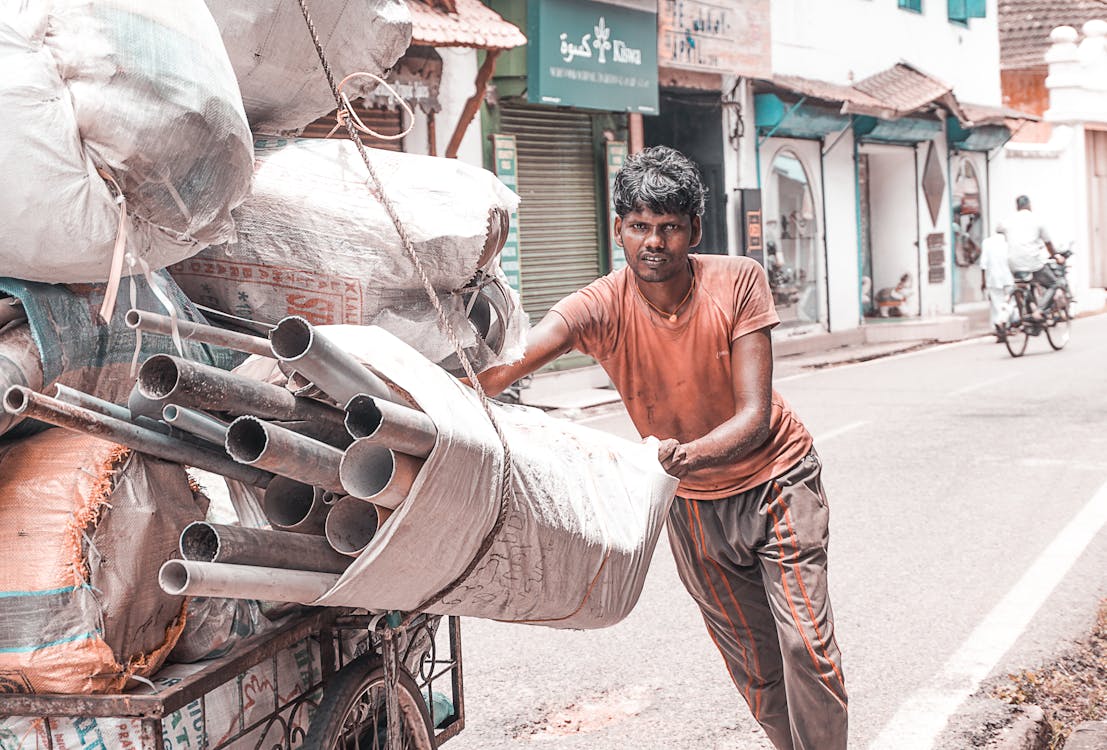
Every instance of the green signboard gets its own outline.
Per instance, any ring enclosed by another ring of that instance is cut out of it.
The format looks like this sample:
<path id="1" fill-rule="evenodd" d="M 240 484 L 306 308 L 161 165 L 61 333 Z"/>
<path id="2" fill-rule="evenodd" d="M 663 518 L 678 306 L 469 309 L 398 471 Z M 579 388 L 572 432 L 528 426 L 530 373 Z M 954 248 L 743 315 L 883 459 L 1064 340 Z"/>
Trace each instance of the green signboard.
<path id="1" fill-rule="evenodd" d="M 492 138 L 496 176 L 512 191 L 518 193 L 517 180 L 517 152 L 515 136 L 493 133 Z M 500 255 L 500 265 L 509 283 L 516 292 L 520 292 L 521 286 L 520 261 L 520 249 L 518 229 L 518 215 L 516 210 L 511 213 L 508 236 Z"/>
<path id="2" fill-rule="evenodd" d="M 586 0 L 528 0 L 527 37 L 528 98 L 529 102 L 611 111 L 624 111 L 651 114 L 658 114 L 657 14 L 616 5 Z"/>

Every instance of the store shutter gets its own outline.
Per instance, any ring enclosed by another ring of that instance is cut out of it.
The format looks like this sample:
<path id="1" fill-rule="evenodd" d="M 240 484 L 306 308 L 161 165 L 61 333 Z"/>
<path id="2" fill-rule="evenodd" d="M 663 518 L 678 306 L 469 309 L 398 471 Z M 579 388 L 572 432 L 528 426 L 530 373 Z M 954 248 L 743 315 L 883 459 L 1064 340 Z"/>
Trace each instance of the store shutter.
<path id="1" fill-rule="evenodd" d="M 536 323 L 562 297 L 588 284 L 600 276 L 600 234 L 597 222 L 597 169 L 593 152 L 592 120 L 591 115 L 545 107 L 532 107 L 504 104 L 502 108 L 501 126 L 504 133 L 515 136 L 518 155 L 518 189 L 521 199 L 518 217 L 520 248 L 521 295 L 524 309 Z"/>
<path id="2" fill-rule="evenodd" d="M 376 132 L 387 135 L 394 135 L 403 131 L 402 116 L 401 112 L 381 109 L 371 109 L 355 103 L 354 110 L 365 126 Z M 300 136 L 306 138 L 324 138 L 334 129 L 336 121 L 334 111 L 308 125 Z M 390 140 L 378 139 L 364 133 L 360 133 L 363 143 L 369 147 L 394 151 L 403 151 L 403 139 Z M 344 125 L 334 132 L 331 138 L 349 138 Z"/>

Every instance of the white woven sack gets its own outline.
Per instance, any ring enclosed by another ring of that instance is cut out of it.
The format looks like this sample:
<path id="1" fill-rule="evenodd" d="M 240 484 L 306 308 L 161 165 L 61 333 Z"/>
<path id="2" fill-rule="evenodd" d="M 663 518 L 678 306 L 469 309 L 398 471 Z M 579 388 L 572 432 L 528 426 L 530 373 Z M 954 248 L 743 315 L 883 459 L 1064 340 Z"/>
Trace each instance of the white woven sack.
<path id="1" fill-rule="evenodd" d="M 512 453 L 512 484 L 516 501 L 487 551 L 479 553 L 480 545 L 493 526 L 498 513 L 504 455 L 499 440 L 473 392 L 382 329 L 335 326 L 318 330 L 409 393 L 438 426 L 439 438 L 407 498 L 333 588 L 314 604 L 412 611 L 460 575 L 480 553 L 474 571 L 441 601 L 426 608 L 431 613 L 471 616 L 563 628 L 596 628 L 612 625 L 626 616 L 637 602 L 652 554 L 678 483 L 658 464 L 656 439 L 636 443 L 549 416 L 537 409 L 492 404 Z"/>
<path id="2" fill-rule="evenodd" d="M 275 135 L 298 134 L 305 126 L 337 108 L 298 2 L 282 0 L 253 0 L 246 2 L 207 0 L 221 32 L 240 85 L 247 116 L 254 132 Z M 410 13 L 404 0 L 308 0 L 307 5 L 337 82 L 351 73 L 362 71 L 382 75 L 401 57 L 411 42 Z M 354 100 L 366 95 L 379 84 L 363 76 L 342 89 Z"/>
<path id="3" fill-rule="evenodd" d="M 151 2 L 147 0 L 4 0 L 0 32 L 0 109 L 6 117 L 0 133 L 0 160 L 6 167 L 0 187 L 0 223 L 5 227 L 0 249 L 4 275 L 46 282 L 90 282 L 107 280 L 120 223 L 113 179 L 126 198 L 127 216 L 123 226 L 128 250 L 157 269 L 194 254 L 203 245 L 233 240 L 235 230 L 230 211 L 246 194 L 252 169 L 252 143 L 233 72 L 214 23 L 202 0 Z"/>
<path id="4" fill-rule="evenodd" d="M 194 302 L 251 319 L 274 324 L 287 315 L 298 314 L 315 324 L 377 324 L 407 342 L 436 363 L 454 353 L 378 193 L 369 189 L 367 170 L 352 141 L 339 138 L 259 141 L 256 145 L 256 170 L 250 195 L 234 213 L 238 229 L 237 243 L 210 247 L 170 269 L 174 279 Z M 428 276 L 465 346 L 481 368 L 519 358 L 529 321 L 495 261 L 485 263 L 508 296 L 506 334 L 498 353 L 482 350 L 467 322 L 463 296 L 452 294 L 472 278 L 484 257 L 490 211 L 511 215 L 519 199 L 490 172 L 454 159 L 367 149 L 383 191 L 395 207 Z"/>

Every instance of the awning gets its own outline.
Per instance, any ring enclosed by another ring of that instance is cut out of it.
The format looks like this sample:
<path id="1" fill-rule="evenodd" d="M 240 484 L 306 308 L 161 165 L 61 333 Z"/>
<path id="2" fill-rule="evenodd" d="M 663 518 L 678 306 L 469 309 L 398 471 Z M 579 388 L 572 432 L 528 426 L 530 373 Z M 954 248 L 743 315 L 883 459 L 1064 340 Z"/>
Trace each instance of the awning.
<path id="1" fill-rule="evenodd" d="M 817 139 L 842 130 L 850 125 L 850 117 L 841 114 L 834 108 L 813 103 L 809 103 L 804 99 L 790 103 L 771 93 L 755 94 L 755 123 L 759 134 L 764 137 L 770 136 Z"/>
<path id="2" fill-rule="evenodd" d="M 934 140 L 942 131 L 942 124 L 940 120 L 917 117 L 903 117 L 893 120 L 888 120 L 867 116 L 857 116 L 854 122 L 854 132 L 860 143 L 882 143 L 896 145 L 912 145 L 920 142 Z"/>
<path id="3" fill-rule="evenodd" d="M 964 103 L 963 110 L 968 119 L 967 123 L 950 120 L 948 124 L 948 131 L 950 147 L 962 151 L 991 151 L 1005 144 L 1023 123 L 1041 120 L 1038 116 L 1010 108 Z"/>
<path id="4" fill-rule="evenodd" d="M 407 0 L 412 19 L 412 44 L 436 47 L 466 47 L 490 50 L 506 50 L 521 46 L 528 42 L 521 30 L 478 0 L 433 0 L 429 3 L 418 0 Z"/>
<path id="5" fill-rule="evenodd" d="M 403 99 L 414 108 L 419 108 L 425 113 L 433 113 L 441 110 L 438 98 L 442 75 L 442 59 L 434 49 L 429 47 L 411 46 L 393 67 L 386 80 L 399 95 Z M 380 109 L 399 109 L 399 104 L 395 97 L 385 86 L 380 85 L 363 98 L 368 106 Z"/>

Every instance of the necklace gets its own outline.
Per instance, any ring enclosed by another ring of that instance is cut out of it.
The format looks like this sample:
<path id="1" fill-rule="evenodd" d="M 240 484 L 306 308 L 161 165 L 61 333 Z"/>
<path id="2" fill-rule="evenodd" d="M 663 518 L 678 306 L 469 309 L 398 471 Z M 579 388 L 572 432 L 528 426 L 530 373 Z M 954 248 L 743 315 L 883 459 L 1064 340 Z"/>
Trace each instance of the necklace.
<path id="1" fill-rule="evenodd" d="M 683 307 L 689 300 L 696 286 L 696 279 L 693 273 L 691 283 L 689 289 L 682 300 L 678 304 L 671 313 L 665 311 L 654 304 L 642 293 L 635 278 L 635 287 L 639 295 L 646 304 L 652 309 L 663 316 L 667 318 L 669 322 L 673 323 L 677 322 L 678 314 Z"/>

